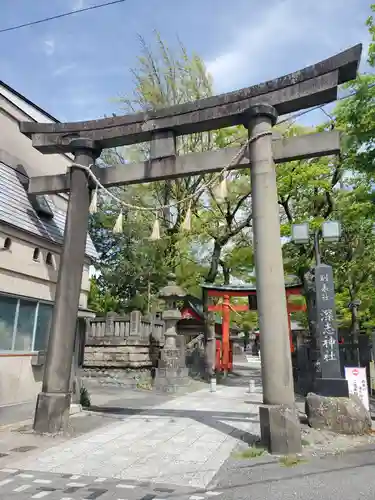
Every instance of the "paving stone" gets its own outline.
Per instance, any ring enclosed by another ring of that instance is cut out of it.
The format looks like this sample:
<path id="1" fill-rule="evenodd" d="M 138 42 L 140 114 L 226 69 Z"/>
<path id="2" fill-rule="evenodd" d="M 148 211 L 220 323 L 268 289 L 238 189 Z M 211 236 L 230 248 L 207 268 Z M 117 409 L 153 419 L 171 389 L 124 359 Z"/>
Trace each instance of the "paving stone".
<path id="1" fill-rule="evenodd" d="M 188 393 L 175 399 L 158 399 L 159 404 L 150 408 L 138 408 L 136 399 L 131 408 L 111 408 L 111 415 L 105 414 L 107 425 L 97 426 L 68 440 L 59 438 L 44 445 L 44 440 L 31 435 L 29 442 L 15 442 L 3 451 L 26 446 L 35 446 L 39 448 L 23 453 L 12 452 L 13 459 L 9 463 L 8 471 L 0 472 L 0 481 L 16 477 L 0 486 L 0 499 L 4 490 L 30 498 L 35 494 L 48 500 L 97 498 L 101 500 L 113 499 L 139 500 L 146 495 L 153 495 L 156 500 L 173 499 L 173 495 L 178 493 L 179 500 L 189 499 L 191 495 L 210 497 L 214 493 L 204 494 L 220 468 L 230 455 L 233 449 L 248 436 L 259 434 L 258 408 L 261 399 L 247 393 L 247 386 L 219 386 L 217 393 L 210 393 L 207 387 L 194 393 Z M 83 430 L 85 417 L 73 417 L 80 420 Z M 35 480 L 53 481 L 48 483 L 34 483 Z M 6 457 L 0 460 L 0 465 L 8 463 Z M 55 488 L 53 492 L 42 488 Z M 25 487 L 20 492 L 13 489 Z"/>
<path id="2" fill-rule="evenodd" d="M 109 478 L 84 476 L 64 474 L 43 473 L 8 469 L 8 472 L 0 471 L 0 498 L 9 498 L 22 500 L 43 498 L 47 500 L 107 500 L 111 499 L 144 500 L 169 500 L 199 500 L 207 500 L 213 496 L 217 496 L 219 500 L 222 493 L 220 491 L 198 490 L 171 484 L 167 486 L 153 482 L 131 481 L 122 481 Z"/>
<path id="3" fill-rule="evenodd" d="M 238 443 L 247 435 L 259 434 L 259 421 L 249 418 L 249 414 L 257 415 L 258 402 L 249 404 L 245 403 L 246 391 L 244 387 L 223 387 L 214 395 L 206 389 L 164 402 L 160 405 L 131 416 L 123 420 L 114 420 L 108 425 L 79 436 L 67 443 L 62 443 L 14 463 L 20 469 L 40 471 L 48 471 L 60 474 L 81 474 L 93 477 L 115 477 L 120 479 L 157 481 L 164 484 L 171 482 L 184 486 L 207 487 L 209 482 Z M 202 466 L 210 465 L 210 472 L 202 475 Z"/>

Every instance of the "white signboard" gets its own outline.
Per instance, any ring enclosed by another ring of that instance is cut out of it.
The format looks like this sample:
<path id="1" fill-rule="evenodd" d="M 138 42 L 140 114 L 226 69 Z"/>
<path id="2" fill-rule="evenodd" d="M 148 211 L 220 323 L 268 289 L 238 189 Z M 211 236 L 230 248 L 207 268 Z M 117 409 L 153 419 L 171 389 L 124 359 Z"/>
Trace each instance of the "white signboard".
<path id="1" fill-rule="evenodd" d="M 375 389 L 375 365 L 374 361 L 370 361 L 370 375 L 371 387 L 371 391 L 374 391 Z"/>
<path id="2" fill-rule="evenodd" d="M 363 404 L 368 411 L 369 409 L 369 402 L 368 387 L 365 367 L 345 367 L 345 377 L 348 382 L 349 394 L 356 395 L 360 398 Z"/>

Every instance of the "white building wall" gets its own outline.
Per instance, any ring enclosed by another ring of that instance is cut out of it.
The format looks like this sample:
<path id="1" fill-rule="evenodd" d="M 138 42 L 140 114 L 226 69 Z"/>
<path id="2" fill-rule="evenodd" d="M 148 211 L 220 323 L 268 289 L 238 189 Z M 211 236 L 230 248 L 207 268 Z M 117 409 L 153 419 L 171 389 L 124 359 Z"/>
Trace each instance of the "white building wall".
<path id="1" fill-rule="evenodd" d="M 61 247 L 6 225 L 0 223 L 0 294 L 6 294 L 49 302 L 54 302 Z M 71 160 L 70 155 L 44 155 L 33 148 L 31 140 L 19 132 L 18 121 L 54 122 L 52 119 L 5 87 L 0 82 L 0 152 L 11 155 L 24 167 L 29 177 L 43 175 L 65 173 Z M 32 352 L 16 352 L 0 350 L 0 406 L 33 400 L 41 390 L 41 386 L 44 368 L 32 366 L 31 360 Z M 86 308 L 89 288 L 89 259 L 83 269 L 80 303 L 80 308 Z M 61 210 L 66 210 L 67 196 L 53 195 L 53 202 Z M 53 255 L 53 265 L 47 265 L 46 258 L 48 251 Z M 11 249 L 4 249 L 4 242 L 7 237 L 11 238 Z M 40 248 L 40 256 L 37 262 L 33 258 L 35 248 Z"/>
<path id="2" fill-rule="evenodd" d="M 57 245 L 53 245 L 48 242 L 4 225 L 0 224 L 0 292 L 28 297 L 46 301 L 54 301 L 58 273 L 58 269 L 60 262 L 60 254 L 61 248 Z M 90 286 L 89 277 L 89 270 L 90 264 L 88 259 L 84 266 L 81 289 L 80 304 L 81 308 L 87 308 L 87 299 Z M 11 238 L 11 246 L 9 250 L 4 249 L 4 245 L 6 238 Z M 49 252 L 52 256 L 53 265 L 46 264 L 46 257 Z M 36 249 L 39 249 L 39 259 L 34 261 L 33 256 Z"/>

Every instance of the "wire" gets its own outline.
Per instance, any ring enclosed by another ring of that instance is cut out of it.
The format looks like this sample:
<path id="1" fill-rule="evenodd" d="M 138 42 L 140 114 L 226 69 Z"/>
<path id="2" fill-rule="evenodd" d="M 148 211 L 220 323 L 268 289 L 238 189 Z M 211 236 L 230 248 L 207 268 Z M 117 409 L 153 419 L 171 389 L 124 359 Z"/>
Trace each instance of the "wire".
<path id="1" fill-rule="evenodd" d="M 66 12 L 61 14 L 41 19 L 10 27 L 6 28 L 0 29 L 0 33 L 3 33 L 20 29 L 26 27 L 32 26 L 65 17 L 79 13 L 85 12 L 117 4 L 123 3 L 128 0 L 113 0 L 108 2 L 100 4 L 95 5 L 88 7 Z"/>

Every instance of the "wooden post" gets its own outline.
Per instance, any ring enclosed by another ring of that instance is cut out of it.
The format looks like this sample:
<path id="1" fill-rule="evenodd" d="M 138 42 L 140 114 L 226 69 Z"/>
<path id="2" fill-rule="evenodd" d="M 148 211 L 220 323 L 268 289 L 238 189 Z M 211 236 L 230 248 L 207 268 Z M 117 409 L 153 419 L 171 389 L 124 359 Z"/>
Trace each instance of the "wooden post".
<path id="1" fill-rule="evenodd" d="M 78 310 L 86 243 L 90 197 L 90 190 L 87 175 L 84 169 L 77 167 L 72 167 L 70 173 L 70 184 L 71 188 L 66 220 L 64 242 L 58 275 L 51 330 L 48 345 L 42 391 L 38 396 L 34 421 L 34 430 L 41 433 L 55 433 L 66 428 L 69 416 L 71 399 L 70 382 Z M 75 152 L 75 162 L 87 167 L 93 163 L 99 154 L 92 140 L 76 139 L 72 143 L 72 148 Z"/>
<path id="2" fill-rule="evenodd" d="M 204 316 L 204 329 L 205 351 L 205 368 L 207 377 L 212 381 L 214 377 L 215 373 L 215 360 L 216 354 L 215 331 L 215 324 L 213 318 L 213 313 L 209 311 L 210 298 L 206 289 L 202 289 L 202 296 Z"/>

